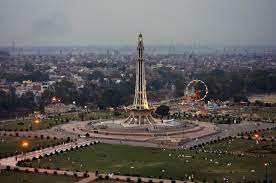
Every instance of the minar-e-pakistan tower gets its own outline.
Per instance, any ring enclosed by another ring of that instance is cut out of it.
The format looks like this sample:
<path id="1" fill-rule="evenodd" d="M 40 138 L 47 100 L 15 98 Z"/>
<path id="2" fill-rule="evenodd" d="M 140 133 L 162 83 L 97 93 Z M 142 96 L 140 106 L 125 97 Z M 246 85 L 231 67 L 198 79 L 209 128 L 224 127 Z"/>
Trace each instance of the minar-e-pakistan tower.
<path id="1" fill-rule="evenodd" d="M 123 122 L 132 125 L 136 125 L 151 124 L 151 125 L 155 124 L 160 123 L 158 120 L 153 118 L 151 114 L 154 109 L 149 107 L 147 99 L 146 90 L 145 68 L 144 65 L 144 53 L 143 38 L 141 32 L 138 37 L 137 57 L 136 66 L 136 78 L 135 93 L 133 105 L 129 108 L 130 116 Z"/>

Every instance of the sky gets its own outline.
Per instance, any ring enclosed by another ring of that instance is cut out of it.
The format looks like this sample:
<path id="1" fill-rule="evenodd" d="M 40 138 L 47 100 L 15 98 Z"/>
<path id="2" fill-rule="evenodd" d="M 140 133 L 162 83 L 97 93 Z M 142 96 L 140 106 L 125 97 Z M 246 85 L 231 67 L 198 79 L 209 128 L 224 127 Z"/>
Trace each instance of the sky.
<path id="1" fill-rule="evenodd" d="M 183 44 L 187 45 L 196 44 L 208 45 L 211 44 L 234 45 L 276 45 L 276 11 L 272 11 L 276 6 L 276 0 L 0 0 L 0 46 L 11 46 L 14 41 L 17 46 L 45 46 L 102 45 L 131 45 L 136 43 L 137 37 L 139 32 L 143 33 L 145 43 L 157 45 L 162 44 Z"/>

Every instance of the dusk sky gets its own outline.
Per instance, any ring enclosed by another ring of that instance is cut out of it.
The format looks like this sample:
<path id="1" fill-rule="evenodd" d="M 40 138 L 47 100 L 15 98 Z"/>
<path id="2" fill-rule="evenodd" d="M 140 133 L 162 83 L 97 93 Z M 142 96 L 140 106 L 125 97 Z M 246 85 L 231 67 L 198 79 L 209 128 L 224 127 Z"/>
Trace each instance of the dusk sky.
<path id="1" fill-rule="evenodd" d="M 68 45 L 116 45 L 135 44 L 138 33 L 143 32 L 146 44 L 170 44 L 170 42 L 185 44 L 190 44 L 199 43 L 204 45 L 213 44 L 236 45 L 275 45 L 276 41 L 276 11 L 272 11 L 276 8 L 276 0 L 141 0 L 137 1 L 131 0 L 0 0 L 0 46 L 10 46 L 14 40 L 17 45 L 35 46 Z"/>

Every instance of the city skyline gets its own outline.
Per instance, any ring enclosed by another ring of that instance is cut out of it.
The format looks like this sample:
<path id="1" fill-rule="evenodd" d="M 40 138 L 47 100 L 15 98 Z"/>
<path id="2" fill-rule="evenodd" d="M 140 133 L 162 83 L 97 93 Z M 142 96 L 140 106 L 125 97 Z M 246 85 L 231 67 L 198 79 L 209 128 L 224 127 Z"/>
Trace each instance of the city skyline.
<path id="1" fill-rule="evenodd" d="M 186 0 L 182 1 L 147 1 L 131 2 L 122 0 L 114 2 L 102 1 L 85 1 L 80 2 L 68 1 L 51 1 L 44 2 L 40 1 L 28 0 L 23 2 L 16 0 L 9 1 L 4 0 L 0 2 L 0 21 L 2 25 L 0 33 L 0 47 L 10 46 L 14 43 L 18 46 L 46 46 L 67 45 L 71 46 L 78 45 L 134 45 L 132 38 L 140 32 L 144 34 L 148 41 L 147 45 L 167 45 L 172 43 L 176 44 L 195 45 L 195 44 L 206 45 L 275 45 L 276 39 L 274 18 L 276 14 L 271 7 L 276 4 L 272 0 L 260 1 L 255 0 L 235 1 L 208 0 L 203 2 Z M 140 13 L 132 13 L 138 9 Z"/>

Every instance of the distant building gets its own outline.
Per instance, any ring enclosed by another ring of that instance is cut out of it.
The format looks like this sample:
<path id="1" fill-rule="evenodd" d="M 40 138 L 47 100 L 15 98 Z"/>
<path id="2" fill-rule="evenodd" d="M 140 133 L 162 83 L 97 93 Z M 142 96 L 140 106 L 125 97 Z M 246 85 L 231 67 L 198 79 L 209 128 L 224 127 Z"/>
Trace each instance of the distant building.
<path id="1" fill-rule="evenodd" d="M 9 51 L 4 50 L 0 50 L 0 58 L 6 58 L 10 56 L 10 55 Z"/>
<path id="2" fill-rule="evenodd" d="M 45 106 L 44 110 L 46 114 L 53 114 L 64 113 L 69 112 L 76 111 L 76 109 L 77 109 L 75 105 L 71 104 L 70 105 L 66 105 L 62 103 L 57 103 L 55 104 L 51 104 L 47 106 Z"/>

